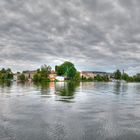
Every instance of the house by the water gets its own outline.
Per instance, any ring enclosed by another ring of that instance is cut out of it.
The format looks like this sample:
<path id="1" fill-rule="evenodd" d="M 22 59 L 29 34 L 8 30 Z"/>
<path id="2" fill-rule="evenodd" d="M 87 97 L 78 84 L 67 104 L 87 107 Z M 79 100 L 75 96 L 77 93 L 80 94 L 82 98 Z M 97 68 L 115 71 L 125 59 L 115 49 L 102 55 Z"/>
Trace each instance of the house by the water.
<path id="1" fill-rule="evenodd" d="M 50 81 L 55 81 L 57 76 L 56 72 L 52 70 L 50 74 L 49 73 L 49 77 Z"/>

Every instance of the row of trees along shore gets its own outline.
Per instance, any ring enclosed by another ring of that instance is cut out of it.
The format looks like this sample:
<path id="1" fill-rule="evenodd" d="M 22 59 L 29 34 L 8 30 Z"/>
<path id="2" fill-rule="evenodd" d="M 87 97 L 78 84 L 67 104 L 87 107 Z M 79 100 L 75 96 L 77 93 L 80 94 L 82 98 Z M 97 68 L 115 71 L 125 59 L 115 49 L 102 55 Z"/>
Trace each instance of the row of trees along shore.
<path id="1" fill-rule="evenodd" d="M 120 70 L 116 70 L 118 71 L 114 72 L 114 79 L 119 80 L 123 80 L 127 82 L 140 82 L 140 74 L 137 74 L 133 76 L 129 76 L 127 73 L 123 72 L 122 74 Z"/>
<path id="2" fill-rule="evenodd" d="M 111 78 L 119 81 L 121 80 L 125 80 L 127 82 L 140 82 L 140 74 L 138 74 L 134 76 L 130 76 L 126 73 L 121 73 L 121 71 L 120 70 L 116 70 L 110 77 L 107 75 L 103 75 L 105 76 L 98 75 L 93 78 L 92 77 L 88 78 L 84 77 L 80 77 L 80 72 L 78 72 L 73 63 L 67 61 L 62 64 L 57 66 L 55 66 L 55 72 L 57 76 L 63 76 L 68 81 L 100 81 L 109 82 Z M 52 70 L 52 68 L 50 66 L 44 65 L 42 67 L 36 70 L 36 72 L 33 77 L 33 82 L 49 82 L 50 80 L 49 75 L 51 74 Z M 10 68 L 6 69 L 5 70 L 4 68 L 0 70 L 0 82 L 8 81 L 12 81 L 14 76 L 14 75 Z M 24 82 L 28 80 L 29 79 L 25 76 L 25 72 L 21 72 L 23 73 L 18 73 L 18 81 Z"/>
<path id="3" fill-rule="evenodd" d="M 120 81 L 123 80 L 127 82 L 140 82 L 140 74 L 137 74 L 133 76 L 129 76 L 128 74 L 123 72 L 122 74 L 120 70 L 116 70 L 115 72 L 110 75 L 110 77 L 107 75 L 103 75 L 105 76 L 98 75 L 93 78 L 88 78 L 82 77 L 81 80 L 84 81 L 99 81 L 103 82 L 101 81 L 108 82 L 112 80 Z"/>
<path id="4" fill-rule="evenodd" d="M 2 68 L 0 71 L 0 82 L 9 81 L 13 80 L 13 73 L 9 67 L 8 69 Z"/>

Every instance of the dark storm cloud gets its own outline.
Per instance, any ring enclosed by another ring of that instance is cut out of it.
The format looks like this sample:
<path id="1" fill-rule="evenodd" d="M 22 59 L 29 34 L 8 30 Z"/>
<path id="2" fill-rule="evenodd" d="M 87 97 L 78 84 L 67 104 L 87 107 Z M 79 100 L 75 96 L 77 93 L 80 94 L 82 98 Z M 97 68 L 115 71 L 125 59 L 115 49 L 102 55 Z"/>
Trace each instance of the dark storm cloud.
<path id="1" fill-rule="evenodd" d="M 140 50 L 140 25 L 139 27 L 140 19 L 140 2 L 136 0 L 68 0 L 6 0 L 1 0 L 0 4 L 0 63 L 1 67 L 10 67 L 15 70 L 32 69 L 36 68 L 45 63 L 51 65 L 59 64 L 67 60 L 74 62 L 79 69 L 92 70 L 98 70 L 111 71 L 117 68 L 124 69 L 130 73 L 139 72 Z"/>

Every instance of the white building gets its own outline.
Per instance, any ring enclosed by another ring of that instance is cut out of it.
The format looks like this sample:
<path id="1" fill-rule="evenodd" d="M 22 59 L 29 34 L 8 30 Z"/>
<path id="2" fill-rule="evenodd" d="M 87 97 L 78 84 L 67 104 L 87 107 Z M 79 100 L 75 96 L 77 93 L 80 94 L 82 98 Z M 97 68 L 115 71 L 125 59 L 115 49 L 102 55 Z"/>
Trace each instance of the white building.
<path id="1" fill-rule="evenodd" d="M 57 80 L 61 82 L 63 82 L 65 79 L 65 77 L 61 76 L 56 76 L 56 80 Z"/>

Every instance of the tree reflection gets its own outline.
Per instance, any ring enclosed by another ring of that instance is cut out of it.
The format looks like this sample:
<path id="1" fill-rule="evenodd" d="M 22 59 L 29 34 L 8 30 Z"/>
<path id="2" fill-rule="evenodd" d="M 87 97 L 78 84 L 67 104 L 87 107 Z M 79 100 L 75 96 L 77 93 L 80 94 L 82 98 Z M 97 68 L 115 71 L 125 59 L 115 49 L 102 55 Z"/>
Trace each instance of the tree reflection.
<path id="1" fill-rule="evenodd" d="M 50 83 L 51 82 L 47 82 L 43 83 L 44 82 L 40 83 L 35 83 L 35 86 L 41 91 L 41 95 L 48 95 L 50 92 L 50 86 L 51 88 Z"/>
<path id="2" fill-rule="evenodd" d="M 45 95 L 45 97 L 53 97 L 54 95 L 61 96 L 62 99 L 72 99 L 74 97 L 74 93 L 75 93 L 77 87 L 80 86 L 80 82 L 50 82 L 46 83 L 36 83 L 35 85 L 38 89 L 39 90 L 41 91 L 41 95 Z"/>
<path id="3" fill-rule="evenodd" d="M 56 90 L 56 94 L 60 96 L 69 97 L 73 98 L 74 92 L 75 94 L 76 88 L 81 84 L 78 82 L 66 82 L 64 83 L 63 83 L 59 84 L 61 83 L 56 83 L 55 90 Z"/>
<path id="4" fill-rule="evenodd" d="M 116 82 L 114 86 L 114 93 L 117 94 L 123 94 L 127 93 L 127 91 L 128 85 L 124 83 L 118 82 Z"/>
<path id="5" fill-rule="evenodd" d="M 3 87 L 11 87 L 12 83 L 11 81 L 3 81 L 5 82 L 0 82 L 0 86 Z"/>
<path id="6" fill-rule="evenodd" d="M 114 86 L 114 93 L 116 94 L 120 94 L 121 90 L 121 83 L 120 82 L 116 82 Z"/>

